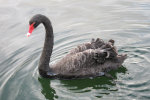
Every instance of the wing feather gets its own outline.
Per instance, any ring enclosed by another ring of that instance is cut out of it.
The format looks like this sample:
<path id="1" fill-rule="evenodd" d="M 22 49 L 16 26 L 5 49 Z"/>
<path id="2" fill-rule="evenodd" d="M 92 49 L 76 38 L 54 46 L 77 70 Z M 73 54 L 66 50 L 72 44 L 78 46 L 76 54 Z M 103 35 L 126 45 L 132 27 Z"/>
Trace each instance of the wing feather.
<path id="1" fill-rule="evenodd" d="M 82 44 L 78 46 L 70 51 L 70 54 L 74 54 L 80 52 L 82 52 L 89 49 L 96 49 L 101 47 L 106 44 L 104 42 L 102 39 L 98 38 L 96 40 L 94 39 L 91 40 L 91 42 Z"/>

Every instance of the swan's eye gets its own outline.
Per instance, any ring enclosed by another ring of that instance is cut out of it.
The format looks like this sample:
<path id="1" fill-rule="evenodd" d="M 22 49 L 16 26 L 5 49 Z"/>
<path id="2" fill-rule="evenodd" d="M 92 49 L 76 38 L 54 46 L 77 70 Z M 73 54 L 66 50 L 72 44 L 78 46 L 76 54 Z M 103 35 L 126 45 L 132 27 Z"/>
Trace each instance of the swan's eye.
<path id="1" fill-rule="evenodd" d="M 33 27 L 34 26 L 35 29 L 39 24 L 39 22 L 34 22 L 32 24 L 34 23 Z"/>

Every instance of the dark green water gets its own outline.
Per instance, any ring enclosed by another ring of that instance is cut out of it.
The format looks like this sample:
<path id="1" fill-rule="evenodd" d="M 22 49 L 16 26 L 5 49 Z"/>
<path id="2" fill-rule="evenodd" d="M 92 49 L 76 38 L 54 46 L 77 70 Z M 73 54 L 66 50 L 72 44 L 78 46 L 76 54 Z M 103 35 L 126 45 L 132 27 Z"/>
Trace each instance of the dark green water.
<path id="1" fill-rule="evenodd" d="M 150 0 L 0 0 L 0 100 L 109 100 L 150 100 Z M 33 15 L 38 13 L 43 14 L 47 16 L 51 19 L 54 29 L 55 41 L 51 64 L 57 61 L 69 52 L 69 50 L 79 44 L 90 41 L 91 37 L 92 38 L 100 37 L 106 41 L 111 38 L 115 40 L 120 53 L 128 53 L 128 58 L 125 62 L 121 68 L 110 73 L 114 76 L 114 80 L 104 77 L 91 78 L 72 80 L 54 80 L 42 78 L 39 76 L 37 68 L 39 60 L 40 55 L 42 50 L 44 37 L 44 27 L 41 25 L 35 30 L 30 38 L 28 38 L 24 35 L 28 32 L 28 21 Z"/>

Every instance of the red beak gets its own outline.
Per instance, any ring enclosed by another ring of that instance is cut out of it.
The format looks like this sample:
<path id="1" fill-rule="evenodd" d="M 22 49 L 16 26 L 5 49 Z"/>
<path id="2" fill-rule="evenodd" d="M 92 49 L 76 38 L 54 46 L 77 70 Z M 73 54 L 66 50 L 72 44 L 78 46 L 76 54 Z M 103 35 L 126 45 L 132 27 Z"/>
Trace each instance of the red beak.
<path id="1" fill-rule="evenodd" d="M 32 32 L 34 29 L 34 24 L 36 23 L 32 23 L 29 27 L 29 32 L 28 30 L 27 37 L 29 37 L 32 33 Z"/>

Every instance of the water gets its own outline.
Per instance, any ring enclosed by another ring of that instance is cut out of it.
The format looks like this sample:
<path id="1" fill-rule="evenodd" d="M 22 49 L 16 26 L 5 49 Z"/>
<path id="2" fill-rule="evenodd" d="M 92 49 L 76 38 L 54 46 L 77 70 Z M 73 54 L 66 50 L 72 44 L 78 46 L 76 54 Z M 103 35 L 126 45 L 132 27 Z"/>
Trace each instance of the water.
<path id="1" fill-rule="evenodd" d="M 150 100 L 150 67 L 149 69 L 150 61 L 150 1 L 148 0 L 86 0 L 24 0 L 0 0 L 0 47 L 0 100 L 101 100 L 99 99 L 106 100 L 110 99 L 113 100 L 128 100 L 132 99 L 137 100 Z M 51 63 L 55 63 L 57 61 L 69 52 L 69 50 L 79 44 L 90 41 L 91 37 L 92 38 L 100 37 L 106 41 L 111 38 L 115 40 L 120 53 L 128 53 L 128 58 L 125 62 L 121 68 L 116 71 L 111 72 L 114 78 L 115 79 L 111 79 L 106 77 L 88 78 L 84 79 L 68 80 L 45 79 L 40 77 L 37 68 L 39 60 L 40 55 L 42 50 L 44 37 L 44 27 L 41 25 L 35 30 L 30 38 L 25 37 L 25 35 L 28 30 L 28 22 L 31 17 L 38 13 L 43 14 L 47 16 L 51 19 L 53 25 L 55 38 L 55 43 Z"/>

